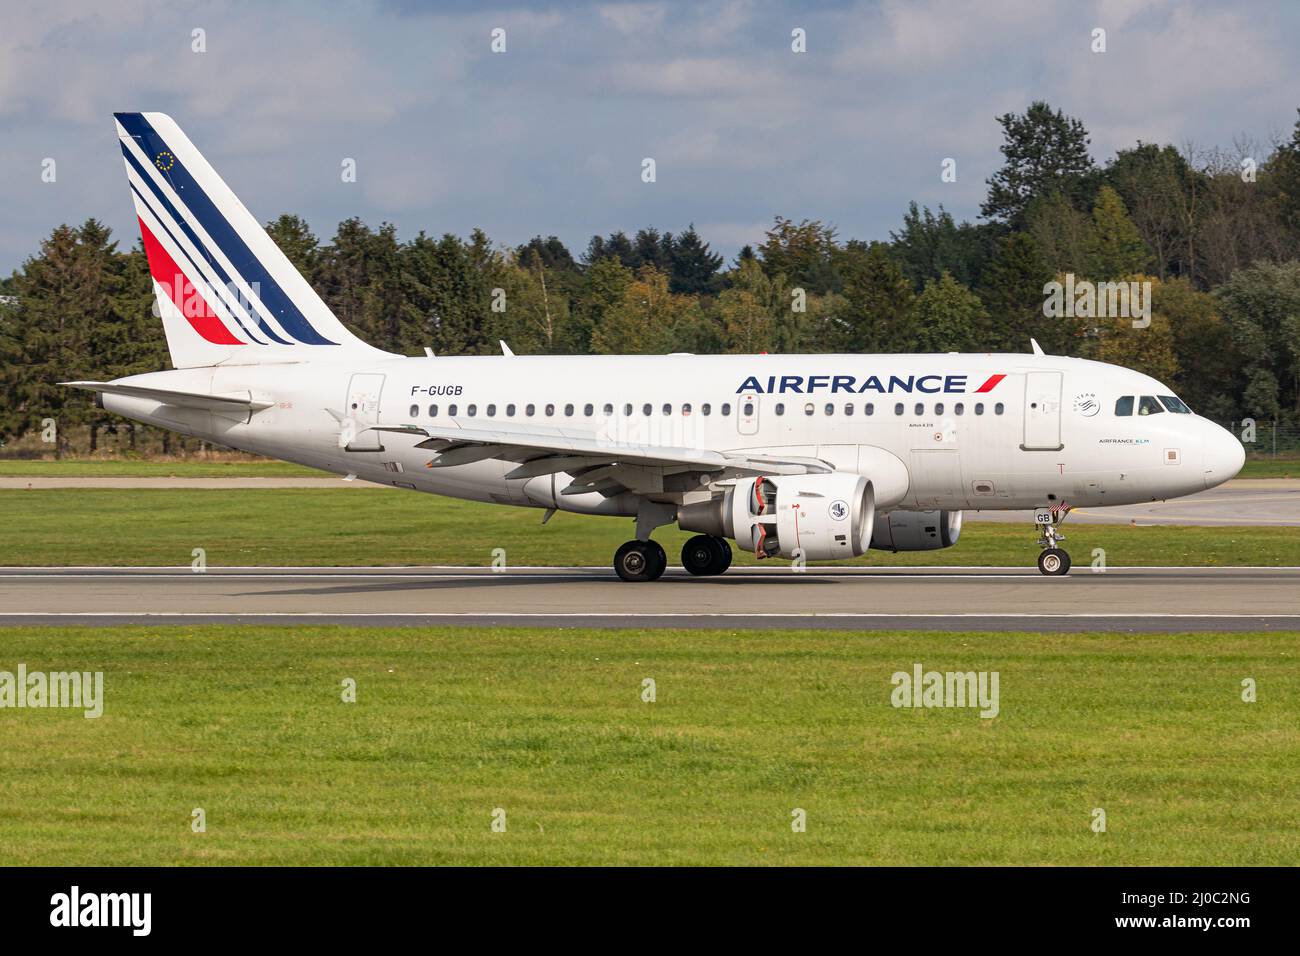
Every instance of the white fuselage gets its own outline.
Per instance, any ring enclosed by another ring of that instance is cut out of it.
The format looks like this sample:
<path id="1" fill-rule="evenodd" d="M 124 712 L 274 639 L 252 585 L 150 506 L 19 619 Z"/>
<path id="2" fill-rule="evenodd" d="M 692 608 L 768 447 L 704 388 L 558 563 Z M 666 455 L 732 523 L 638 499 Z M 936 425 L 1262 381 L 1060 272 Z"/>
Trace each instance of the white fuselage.
<path id="1" fill-rule="evenodd" d="M 927 355 L 523 356 L 396 358 L 366 363 L 307 362 L 185 369 L 130 377 L 119 381 L 181 391 L 247 396 L 273 406 L 248 414 L 183 409 L 140 398 L 104 395 L 106 410 L 245 450 L 375 482 L 465 499 L 602 514 L 635 515 L 638 501 L 629 494 L 557 494 L 569 481 L 562 475 L 507 480 L 514 462 L 492 459 L 451 467 L 427 468 L 431 453 L 416 447 L 418 436 L 365 430 L 371 425 L 551 426 L 638 444 L 816 457 L 874 480 L 879 509 L 1023 509 L 1064 501 L 1075 506 L 1120 505 L 1192 494 L 1228 479 L 1241 467 L 1241 445 L 1226 430 L 1192 413 L 1116 414 L 1117 398 L 1173 395 L 1170 389 L 1148 376 L 1111 365 L 1054 356 L 1010 354 Z"/>

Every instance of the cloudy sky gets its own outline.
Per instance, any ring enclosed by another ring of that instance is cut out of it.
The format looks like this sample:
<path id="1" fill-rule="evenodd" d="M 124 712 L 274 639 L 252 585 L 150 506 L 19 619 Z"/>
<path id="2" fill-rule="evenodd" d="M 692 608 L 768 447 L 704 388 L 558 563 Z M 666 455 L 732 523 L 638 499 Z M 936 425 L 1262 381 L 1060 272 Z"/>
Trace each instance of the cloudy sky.
<path id="1" fill-rule="evenodd" d="M 303 214 L 323 239 L 347 216 L 395 223 L 401 236 L 483 228 L 500 244 L 554 232 L 578 254 L 591 234 L 651 225 L 674 232 L 692 222 L 728 258 L 780 215 L 831 220 L 845 237 L 887 238 L 912 199 L 973 219 L 1000 154 L 996 116 L 1041 98 L 1086 122 L 1097 160 L 1137 141 L 1228 145 L 1243 137 L 1264 143 L 1289 135 L 1300 101 L 1300 3 L 1133 0 L 981 0 L 969 3 L 909 2 L 528 3 L 414 2 L 303 3 L 0 0 L 0 274 L 16 268 L 55 224 L 97 216 L 132 244 L 137 236 L 110 113 L 117 109 L 170 112 L 256 216 L 265 220 L 287 211 Z M 356 159 L 357 183 L 341 182 L 343 159 Z M 641 182 L 643 158 L 656 160 L 657 182 Z M 1094 28 L 1106 29 L 1106 53 L 1090 51 Z M 956 159 L 957 182 L 941 182 L 941 163 Z M 505 29 L 506 53 L 490 50 L 493 28 Z M 806 54 L 790 50 L 795 28 L 806 31 Z M 56 182 L 40 179 L 45 158 L 56 160 Z M 203 29 L 207 52 L 192 51 L 194 30 Z"/>

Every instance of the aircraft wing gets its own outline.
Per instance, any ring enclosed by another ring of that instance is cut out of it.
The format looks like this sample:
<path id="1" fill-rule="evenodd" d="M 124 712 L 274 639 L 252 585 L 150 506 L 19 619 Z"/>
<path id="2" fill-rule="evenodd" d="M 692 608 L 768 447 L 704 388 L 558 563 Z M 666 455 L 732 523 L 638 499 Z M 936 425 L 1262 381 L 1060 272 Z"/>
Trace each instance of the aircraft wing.
<path id="1" fill-rule="evenodd" d="M 164 404 L 218 411 L 258 411 L 270 407 L 273 403 L 253 400 L 247 393 L 240 395 L 228 395 L 188 392 L 93 381 L 75 381 L 58 383 L 65 386 L 81 388 L 97 392 L 150 399 Z"/>
<path id="2" fill-rule="evenodd" d="M 622 488 L 634 491 L 661 491 L 664 475 L 708 474 L 713 480 L 759 474 L 808 474 L 832 472 L 834 467 L 820 459 L 790 456 L 776 456 L 618 441 L 584 430 L 510 423 L 487 426 L 377 426 L 373 430 L 424 438 L 415 446 L 433 452 L 429 467 L 446 467 L 494 458 L 520 463 L 505 477 L 524 478 L 565 472 L 576 477 L 563 493 L 574 494 Z"/>

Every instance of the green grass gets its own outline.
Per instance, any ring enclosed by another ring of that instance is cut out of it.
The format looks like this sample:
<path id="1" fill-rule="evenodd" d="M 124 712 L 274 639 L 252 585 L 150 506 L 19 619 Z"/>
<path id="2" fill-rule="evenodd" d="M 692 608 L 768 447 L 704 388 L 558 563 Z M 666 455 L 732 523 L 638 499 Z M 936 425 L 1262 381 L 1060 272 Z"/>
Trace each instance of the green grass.
<path id="1" fill-rule="evenodd" d="M 70 489 L 0 490 L 5 533 L 0 538 L 0 565 L 189 565 L 194 548 L 204 548 L 209 565 L 490 565 L 494 548 L 505 548 L 508 565 L 607 565 L 618 545 L 633 536 L 632 520 L 561 514 L 542 527 L 540 510 L 478 504 L 422 494 L 343 488 L 320 489 L 174 490 Z M 1104 548 L 1108 565 L 1300 565 L 1300 533 L 1283 527 L 1143 527 L 1067 524 L 1067 545 L 1079 566 L 1090 562 L 1095 548 Z M 872 551 L 856 563 L 883 565 L 1031 565 L 1037 556 L 1036 535 L 1029 525 L 972 521 L 965 524 L 958 546 L 946 550 L 897 554 Z M 674 562 L 688 535 L 672 527 L 655 532 Z M 738 563 L 753 563 L 752 555 L 737 553 Z"/>
<path id="2" fill-rule="evenodd" d="M 72 711 L 0 710 L 0 859 L 10 865 L 212 864 L 811 864 L 1297 865 L 1300 858 L 1300 732 L 1293 703 L 1300 691 L 1299 634 L 980 634 L 808 632 L 226 628 L 10 629 L 0 669 L 87 669 L 105 672 L 105 715 L 91 721 Z M 998 670 L 1001 714 L 985 721 L 972 710 L 893 709 L 891 675 L 916 663 L 938 670 Z M 1248 676 L 1258 683 L 1258 703 L 1242 703 L 1239 685 Z M 190 832 L 191 810 L 206 811 L 207 833 Z M 807 833 L 791 832 L 791 810 L 807 811 Z M 339 699 L 343 678 L 357 681 L 356 704 Z M 1093 808 L 1106 810 L 1107 833 L 1091 832 Z M 491 813 L 505 808 L 507 832 L 491 833 Z M 657 702 L 641 702 L 643 679 L 656 681 Z"/>
<path id="3" fill-rule="evenodd" d="M 1248 458 L 1238 478 L 1300 478 L 1300 456 L 1292 455 L 1288 456 Z"/>
<path id="4" fill-rule="evenodd" d="M 161 461 L 118 459 L 11 460 L 0 460 L 0 477 L 174 477 L 197 478 L 242 477 L 331 477 L 329 473 L 286 462 L 268 460 L 234 461 L 171 460 Z"/>

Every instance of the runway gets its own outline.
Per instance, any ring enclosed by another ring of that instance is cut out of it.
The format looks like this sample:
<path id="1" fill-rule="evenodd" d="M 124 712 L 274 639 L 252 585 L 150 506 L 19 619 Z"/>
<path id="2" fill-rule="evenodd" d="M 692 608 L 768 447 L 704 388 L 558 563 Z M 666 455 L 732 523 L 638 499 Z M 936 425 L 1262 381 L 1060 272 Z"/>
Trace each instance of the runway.
<path id="1" fill-rule="evenodd" d="M 243 624 L 387 626 L 555 626 L 612 628 L 717 627 L 737 630 L 783 628 L 1081 631 L 1085 630 L 1172 631 L 1300 630 L 1300 568 L 1112 568 L 1097 574 L 1084 567 L 1060 579 L 1022 568 L 825 568 L 796 572 L 782 568 L 735 568 L 719 578 L 695 578 L 674 567 L 657 583 L 625 584 L 605 568 L 519 568 L 498 573 L 486 568 L 327 569 L 311 568 L 212 569 L 198 574 L 188 568 L 108 569 L 90 568 L 0 569 L 0 625 Z"/>
<path id="2" fill-rule="evenodd" d="M 1067 520 L 1072 523 L 1221 526 L 1234 525 L 1300 527 L 1300 479 L 1234 479 L 1217 488 L 1182 498 L 1136 505 L 1075 509 Z M 100 489 L 175 490 L 230 490 L 302 488 L 348 491 L 397 491 L 392 487 L 359 480 L 349 481 L 336 477 L 226 477 L 204 478 L 155 477 L 26 477 L 0 476 L 0 490 Z M 1033 525 L 1033 511 L 965 511 L 963 520 L 1005 522 Z"/>

